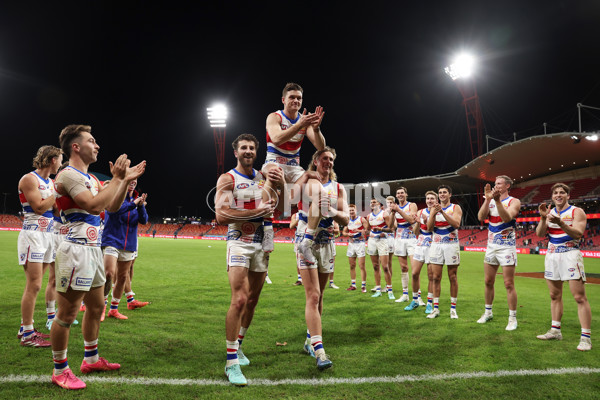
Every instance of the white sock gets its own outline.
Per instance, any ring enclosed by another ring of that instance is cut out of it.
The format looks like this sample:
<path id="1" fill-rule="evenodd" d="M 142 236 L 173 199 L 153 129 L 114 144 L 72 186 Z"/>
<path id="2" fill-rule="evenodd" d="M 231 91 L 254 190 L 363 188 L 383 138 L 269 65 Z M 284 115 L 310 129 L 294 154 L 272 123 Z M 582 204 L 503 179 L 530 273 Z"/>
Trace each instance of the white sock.
<path id="1" fill-rule="evenodd" d="M 404 295 L 408 293 L 409 280 L 409 276 L 408 272 L 402 272 L 401 275 L 401 279 L 403 291 Z"/>
<path id="2" fill-rule="evenodd" d="M 99 360 L 98 351 L 98 339 L 96 339 L 96 340 L 88 342 L 89 341 L 84 341 L 85 350 L 84 355 L 84 361 L 89 364 L 91 364 L 95 363 Z"/>
<path id="3" fill-rule="evenodd" d="M 240 364 L 237 356 L 237 351 L 239 348 L 239 343 L 237 340 L 231 341 L 226 340 L 227 352 L 227 358 L 226 367 L 229 367 L 236 364 Z"/>
<path id="4" fill-rule="evenodd" d="M 322 336 L 318 335 L 316 335 L 311 337 L 311 344 L 313 347 L 314 352 L 316 357 L 324 353 L 324 350 L 322 342 Z"/>
<path id="5" fill-rule="evenodd" d="M 67 361 L 67 349 L 59 351 L 52 351 L 55 369 L 54 367 L 54 375 L 58 375 L 65 371 L 65 370 L 70 368 L 69 367 Z"/>

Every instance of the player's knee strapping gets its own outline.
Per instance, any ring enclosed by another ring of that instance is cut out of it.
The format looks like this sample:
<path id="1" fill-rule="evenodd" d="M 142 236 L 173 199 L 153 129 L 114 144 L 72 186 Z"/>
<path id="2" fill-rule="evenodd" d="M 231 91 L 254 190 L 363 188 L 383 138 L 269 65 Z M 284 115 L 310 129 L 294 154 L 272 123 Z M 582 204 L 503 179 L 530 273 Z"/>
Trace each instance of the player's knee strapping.
<path id="1" fill-rule="evenodd" d="M 61 320 L 57 317 L 54 318 L 54 323 L 55 323 L 61 326 L 66 328 L 70 328 L 72 324 L 73 323 L 68 323 Z"/>

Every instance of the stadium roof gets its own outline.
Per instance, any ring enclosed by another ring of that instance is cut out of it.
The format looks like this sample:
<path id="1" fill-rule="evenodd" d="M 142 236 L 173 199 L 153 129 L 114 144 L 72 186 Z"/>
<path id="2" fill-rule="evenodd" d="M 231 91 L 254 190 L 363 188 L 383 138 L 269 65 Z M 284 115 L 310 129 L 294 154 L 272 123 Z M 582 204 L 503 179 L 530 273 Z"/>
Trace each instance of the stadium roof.
<path id="1" fill-rule="evenodd" d="M 400 179 L 381 182 L 371 185 L 388 184 L 392 195 L 400 185 L 406 187 L 411 198 L 424 196 L 425 191 L 437 188 L 442 182 L 451 186 L 455 195 L 477 193 L 478 184 L 482 182 L 493 182 L 498 175 L 507 175 L 514 179 L 516 183 L 524 183 L 534 179 L 600 165 L 600 140 L 589 140 L 597 135 L 593 133 L 564 132 L 553 134 L 534 136 L 517 141 L 505 144 L 478 157 L 452 173 L 430 176 Z"/>
<path id="2" fill-rule="evenodd" d="M 592 166 L 600 164 L 600 142 L 598 134 L 586 133 L 563 132 L 554 134 L 535 136 L 506 144 L 487 153 L 475 159 L 456 171 L 458 175 L 465 176 L 484 181 L 494 181 L 497 175 L 507 175 L 513 178 L 517 182 L 523 182 L 546 176 Z M 595 136 L 597 140 L 589 140 Z"/>

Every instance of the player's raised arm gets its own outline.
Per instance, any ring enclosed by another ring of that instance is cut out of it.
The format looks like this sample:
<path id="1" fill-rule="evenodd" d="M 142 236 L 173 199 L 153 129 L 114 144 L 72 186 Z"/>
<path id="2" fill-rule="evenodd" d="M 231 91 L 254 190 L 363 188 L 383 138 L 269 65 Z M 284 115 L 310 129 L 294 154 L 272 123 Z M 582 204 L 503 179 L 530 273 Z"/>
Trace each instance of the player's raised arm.
<path id="1" fill-rule="evenodd" d="M 319 116 L 315 114 L 307 114 L 306 110 L 305 108 L 297 123 L 296 123 L 284 131 L 280 126 L 281 118 L 277 113 L 272 113 L 268 115 L 266 123 L 266 128 L 272 143 L 278 146 L 287 142 L 302 130 L 307 128 L 314 122 L 319 120 Z"/>
<path id="2" fill-rule="evenodd" d="M 478 212 L 478 219 L 480 222 L 484 222 L 487 218 L 489 214 L 489 205 L 493 198 L 493 194 L 492 191 L 491 186 L 489 183 L 485 185 L 484 190 L 484 199 L 483 203 Z"/>
<path id="3" fill-rule="evenodd" d="M 322 106 L 318 106 L 315 110 L 315 113 L 310 116 L 316 117 L 311 124 L 307 129 L 306 136 L 315 147 L 317 150 L 321 150 L 326 147 L 326 142 L 323 134 L 320 128 L 321 123 L 323 119 L 325 113 Z"/>
<path id="4" fill-rule="evenodd" d="M 446 220 L 453 228 L 458 229 L 460 226 L 462 218 L 462 210 L 461 208 L 457 203 L 454 208 L 454 212 L 450 215 L 449 215 L 443 211 L 443 208 L 441 211 L 442 214 Z"/>
<path id="5" fill-rule="evenodd" d="M 540 220 L 536 228 L 536 235 L 539 237 L 544 237 L 546 236 L 547 228 L 547 219 L 549 212 L 548 206 L 544 203 L 542 203 L 538 206 L 538 210 L 540 215 Z"/>

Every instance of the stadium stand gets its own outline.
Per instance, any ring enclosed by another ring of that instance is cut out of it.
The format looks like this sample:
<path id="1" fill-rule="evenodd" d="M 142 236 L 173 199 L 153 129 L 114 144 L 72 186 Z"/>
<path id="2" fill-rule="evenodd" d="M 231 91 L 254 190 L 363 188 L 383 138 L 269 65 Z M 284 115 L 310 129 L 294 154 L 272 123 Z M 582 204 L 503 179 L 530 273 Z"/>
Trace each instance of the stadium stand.
<path id="1" fill-rule="evenodd" d="M 286 239 L 290 240 L 294 238 L 295 236 L 295 229 L 285 228 L 281 228 L 275 232 L 275 237 L 281 239 Z"/>
<path id="2" fill-rule="evenodd" d="M 159 235 L 172 235 L 176 232 L 175 231 L 181 226 L 177 224 L 155 224 L 153 229 L 156 229 L 156 234 Z"/>
<path id="3" fill-rule="evenodd" d="M 178 235 L 185 236 L 192 236 L 199 237 L 203 235 L 209 230 L 211 229 L 211 225 L 190 224 L 186 224 L 179 230 Z"/>
<path id="4" fill-rule="evenodd" d="M 206 234 L 211 235 L 226 235 L 227 233 L 228 228 L 229 227 L 225 226 L 218 225 L 206 232 Z"/>
<path id="5" fill-rule="evenodd" d="M 553 183 L 547 183 L 549 184 L 527 186 L 523 187 L 516 187 L 509 192 L 511 196 L 521 199 L 522 204 L 537 204 L 543 201 L 549 201 L 551 196 L 550 191 Z M 597 197 L 600 192 L 600 179 L 596 178 L 583 178 L 585 179 L 573 180 L 566 180 L 564 183 L 571 187 L 571 192 L 570 196 L 572 200 L 581 199 L 585 199 L 589 197 Z"/>
<path id="6" fill-rule="evenodd" d="M 147 234 L 151 233 L 151 228 L 153 224 L 149 223 L 145 224 L 138 224 L 138 233 L 141 234 Z"/>
<path id="7" fill-rule="evenodd" d="M 14 215 L 2 214 L 0 214 L 0 226 L 8 228 L 21 228 L 23 224 L 23 219 Z"/>

